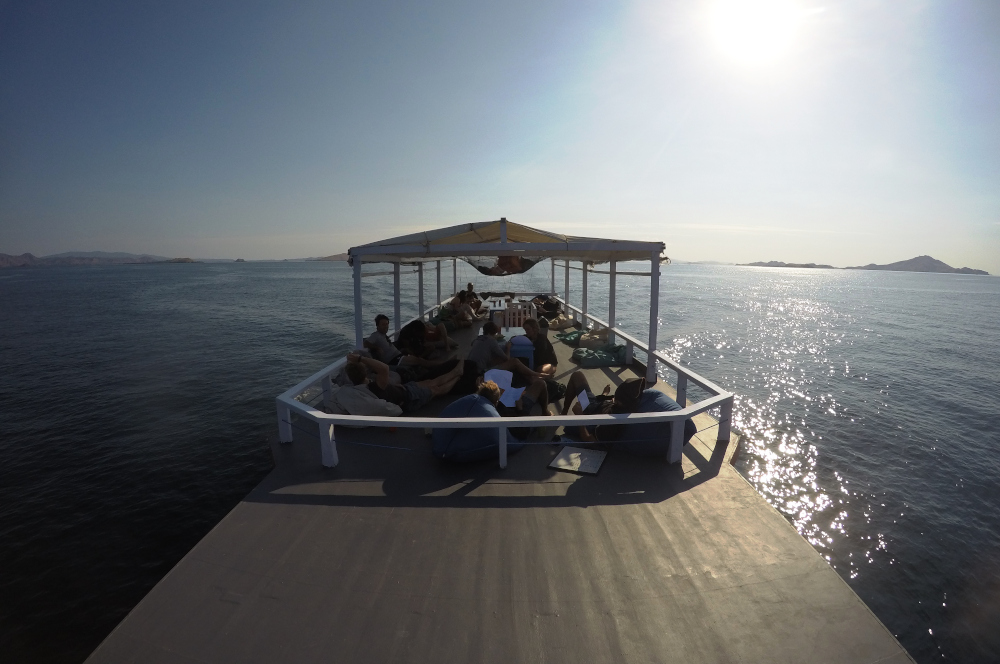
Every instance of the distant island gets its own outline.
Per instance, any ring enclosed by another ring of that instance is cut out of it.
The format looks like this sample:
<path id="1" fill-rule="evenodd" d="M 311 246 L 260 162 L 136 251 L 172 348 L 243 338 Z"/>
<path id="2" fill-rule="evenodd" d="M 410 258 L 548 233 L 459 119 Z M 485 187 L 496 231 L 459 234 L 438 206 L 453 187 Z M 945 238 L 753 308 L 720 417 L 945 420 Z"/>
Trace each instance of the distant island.
<path id="1" fill-rule="evenodd" d="M 329 256 L 312 259 L 310 260 L 323 261 L 348 261 L 348 253 L 341 253 Z"/>
<path id="2" fill-rule="evenodd" d="M 117 252 L 96 252 L 69 252 L 42 257 L 37 257 L 29 253 L 18 255 L 0 254 L 0 268 L 9 267 L 22 267 L 64 265 L 98 265 L 121 264 L 146 264 L 170 261 L 170 257 L 157 256 L 145 254 L 139 255 Z"/>
<path id="3" fill-rule="evenodd" d="M 798 263 L 788 263 L 777 261 L 769 261 L 767 262 L 756 262 L 744 264 L 736 264 L 740 266 L 767 267 L 798 268 L 836 269 L 834 266 L 822 264 L 808 263 L 804 264 Z"/>
<path id="4" fill-rule="evenodd" d="M 844 269 L 903 271 L 918 272 L 953 273 L 975 275 L 990 275 L 985 271 L 966 267 L 954 268 L 937 259 L 926 255 L 885 265 L 870 264 L 866 266 L 849 267 Z"/>
<path id="5" fill-rule="evenodd" d="M 841 269 L 861 270 L 874 270 L 897 271 L 943 273 L 948 273 L 989 276 L 988 272 L 966 267 L 954 268 L 941 261 L 925 255 L 906 260 L 884 265 L 871 264 L 864 266 L 845 267 Z M 810 263 L 788 263 L 777 261 L 769 261 L 767 262 L 756 262 L 737 265 L 744 266 L 763 267 L 796 268 L 840 269 L 830 265 Z"/>
<path id="6" fill-rule="evenodd" d="M 94 251 L 90 252 L 68 252 L 40 257 L 27 253 L 19 255 L 11 255 L 0 253 L 0 268 L 58 266 L 147 264 L 172 263 L 231 262 L 230 259 L 195 259 L 182 257 L 178 258 L 145 254 L 134 254 L 122 252 L 111 252 Z"/>

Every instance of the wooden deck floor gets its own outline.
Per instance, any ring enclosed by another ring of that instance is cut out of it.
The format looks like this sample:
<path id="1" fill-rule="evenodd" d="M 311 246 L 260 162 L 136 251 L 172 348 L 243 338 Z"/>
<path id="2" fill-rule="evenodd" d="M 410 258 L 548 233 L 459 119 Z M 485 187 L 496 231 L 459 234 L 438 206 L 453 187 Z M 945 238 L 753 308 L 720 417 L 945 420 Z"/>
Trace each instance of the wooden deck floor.
<path id="1" fill-rule="evenodd" d="M 339 467 L 322 469 L 316 435 L 301 421 L 292 444 L 273 444 L 276 468 L 151 591 L 92 655 L 89 662 L 689 662 L 910 662 L 904 650 L 830 566 L 728 463 L 736 443 L 716 445 L 710 418 L 697 421 L 703 432 L 686 450 L 679 467 L 612 451 L 597 477 L 554 472 L 546 468 L 559 446 L 534 445 L 513 456 L 504 471 L 493 461 L 461 466 L 441 464 L 430 455 L 430 440 L 417 430 L 338 430 Z M 633 375 L 626 369 L 592 370 L 589 380 L 595 389 Z M 428 414 L 441 410 L 444 400 L 428 405 Z M 561 359 L 562 381 L 572 367 Z"/>

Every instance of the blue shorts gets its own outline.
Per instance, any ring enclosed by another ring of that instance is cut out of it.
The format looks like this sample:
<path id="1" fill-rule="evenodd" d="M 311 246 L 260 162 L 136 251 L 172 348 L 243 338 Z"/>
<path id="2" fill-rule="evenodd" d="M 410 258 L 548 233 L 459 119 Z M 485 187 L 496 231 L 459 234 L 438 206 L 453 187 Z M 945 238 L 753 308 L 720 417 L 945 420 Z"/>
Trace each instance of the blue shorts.
<path id="1" fill-rule="evenodd" d="M 531 411 L 537 403 L 532 397 L 528 396 L 522 396 L 520 400 L 521 400 L 521 407 L 520 412 L 527 416 L 530 415 Z"/>

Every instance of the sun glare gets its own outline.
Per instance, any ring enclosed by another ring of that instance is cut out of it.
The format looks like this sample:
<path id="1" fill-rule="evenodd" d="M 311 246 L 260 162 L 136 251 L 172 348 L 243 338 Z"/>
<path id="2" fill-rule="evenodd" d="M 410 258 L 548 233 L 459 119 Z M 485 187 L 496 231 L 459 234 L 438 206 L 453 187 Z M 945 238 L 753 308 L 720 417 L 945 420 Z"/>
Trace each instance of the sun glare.
<path id="1" fill-rule="evenodd" d="M 792 0 L 717 0 L 710 9 L 709 19 L 711 34 L 717 48 L 729 59 L 740 65 L 754 67 L 776 63 L 792 49 L 799 26 L 801 12 Z"/>

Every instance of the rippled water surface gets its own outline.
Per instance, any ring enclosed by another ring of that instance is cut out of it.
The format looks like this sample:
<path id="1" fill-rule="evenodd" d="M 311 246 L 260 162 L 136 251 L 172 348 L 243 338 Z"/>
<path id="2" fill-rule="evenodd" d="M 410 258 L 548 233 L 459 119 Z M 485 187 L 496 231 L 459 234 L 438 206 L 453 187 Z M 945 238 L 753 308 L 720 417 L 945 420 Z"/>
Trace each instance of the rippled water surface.
<path id="1" fill-rule="evenodd" d="M 0 651 L 3 661 L 81 661 L 159 579 L 269 471 L 267 439 L 274 431 L 274 396 L 347 350 L 353 333 L 350 273 L 341 263 L 250 263 L 47 268 L 0 271 L 0 598 Z M 919 661 L 1000 661 L 1000 491 L 996 490 L 1000 453 L 1000 279 L 951 275 L 673 265 L 663 268 L 658 347 L 737 394 L 736 428 L 744 434 L 736 467 L 812 543 Z M 648 279 L 619 276 L 618 323 L 645 338 L 648 312 Z M 481 288 L 528 290 L 548 285 L 550 269 L 546 264 L 511 280 L 474 278 Z M 365 319 L 391 307 L 389 277 L 367 279 Z M 607 313 L 606 275 L 590 276 L 589 306 L 600 315 Z M 427 302 L 433 301 L 437 284 L 431 271 L 426 280 Z M 404 293 L 414 302 L 414 275 L 404 276 Z M 570 296 L 580 302 L 579 272 L 573 272 Z M 461 283 L 472 275 L 460 267 Z"/>

